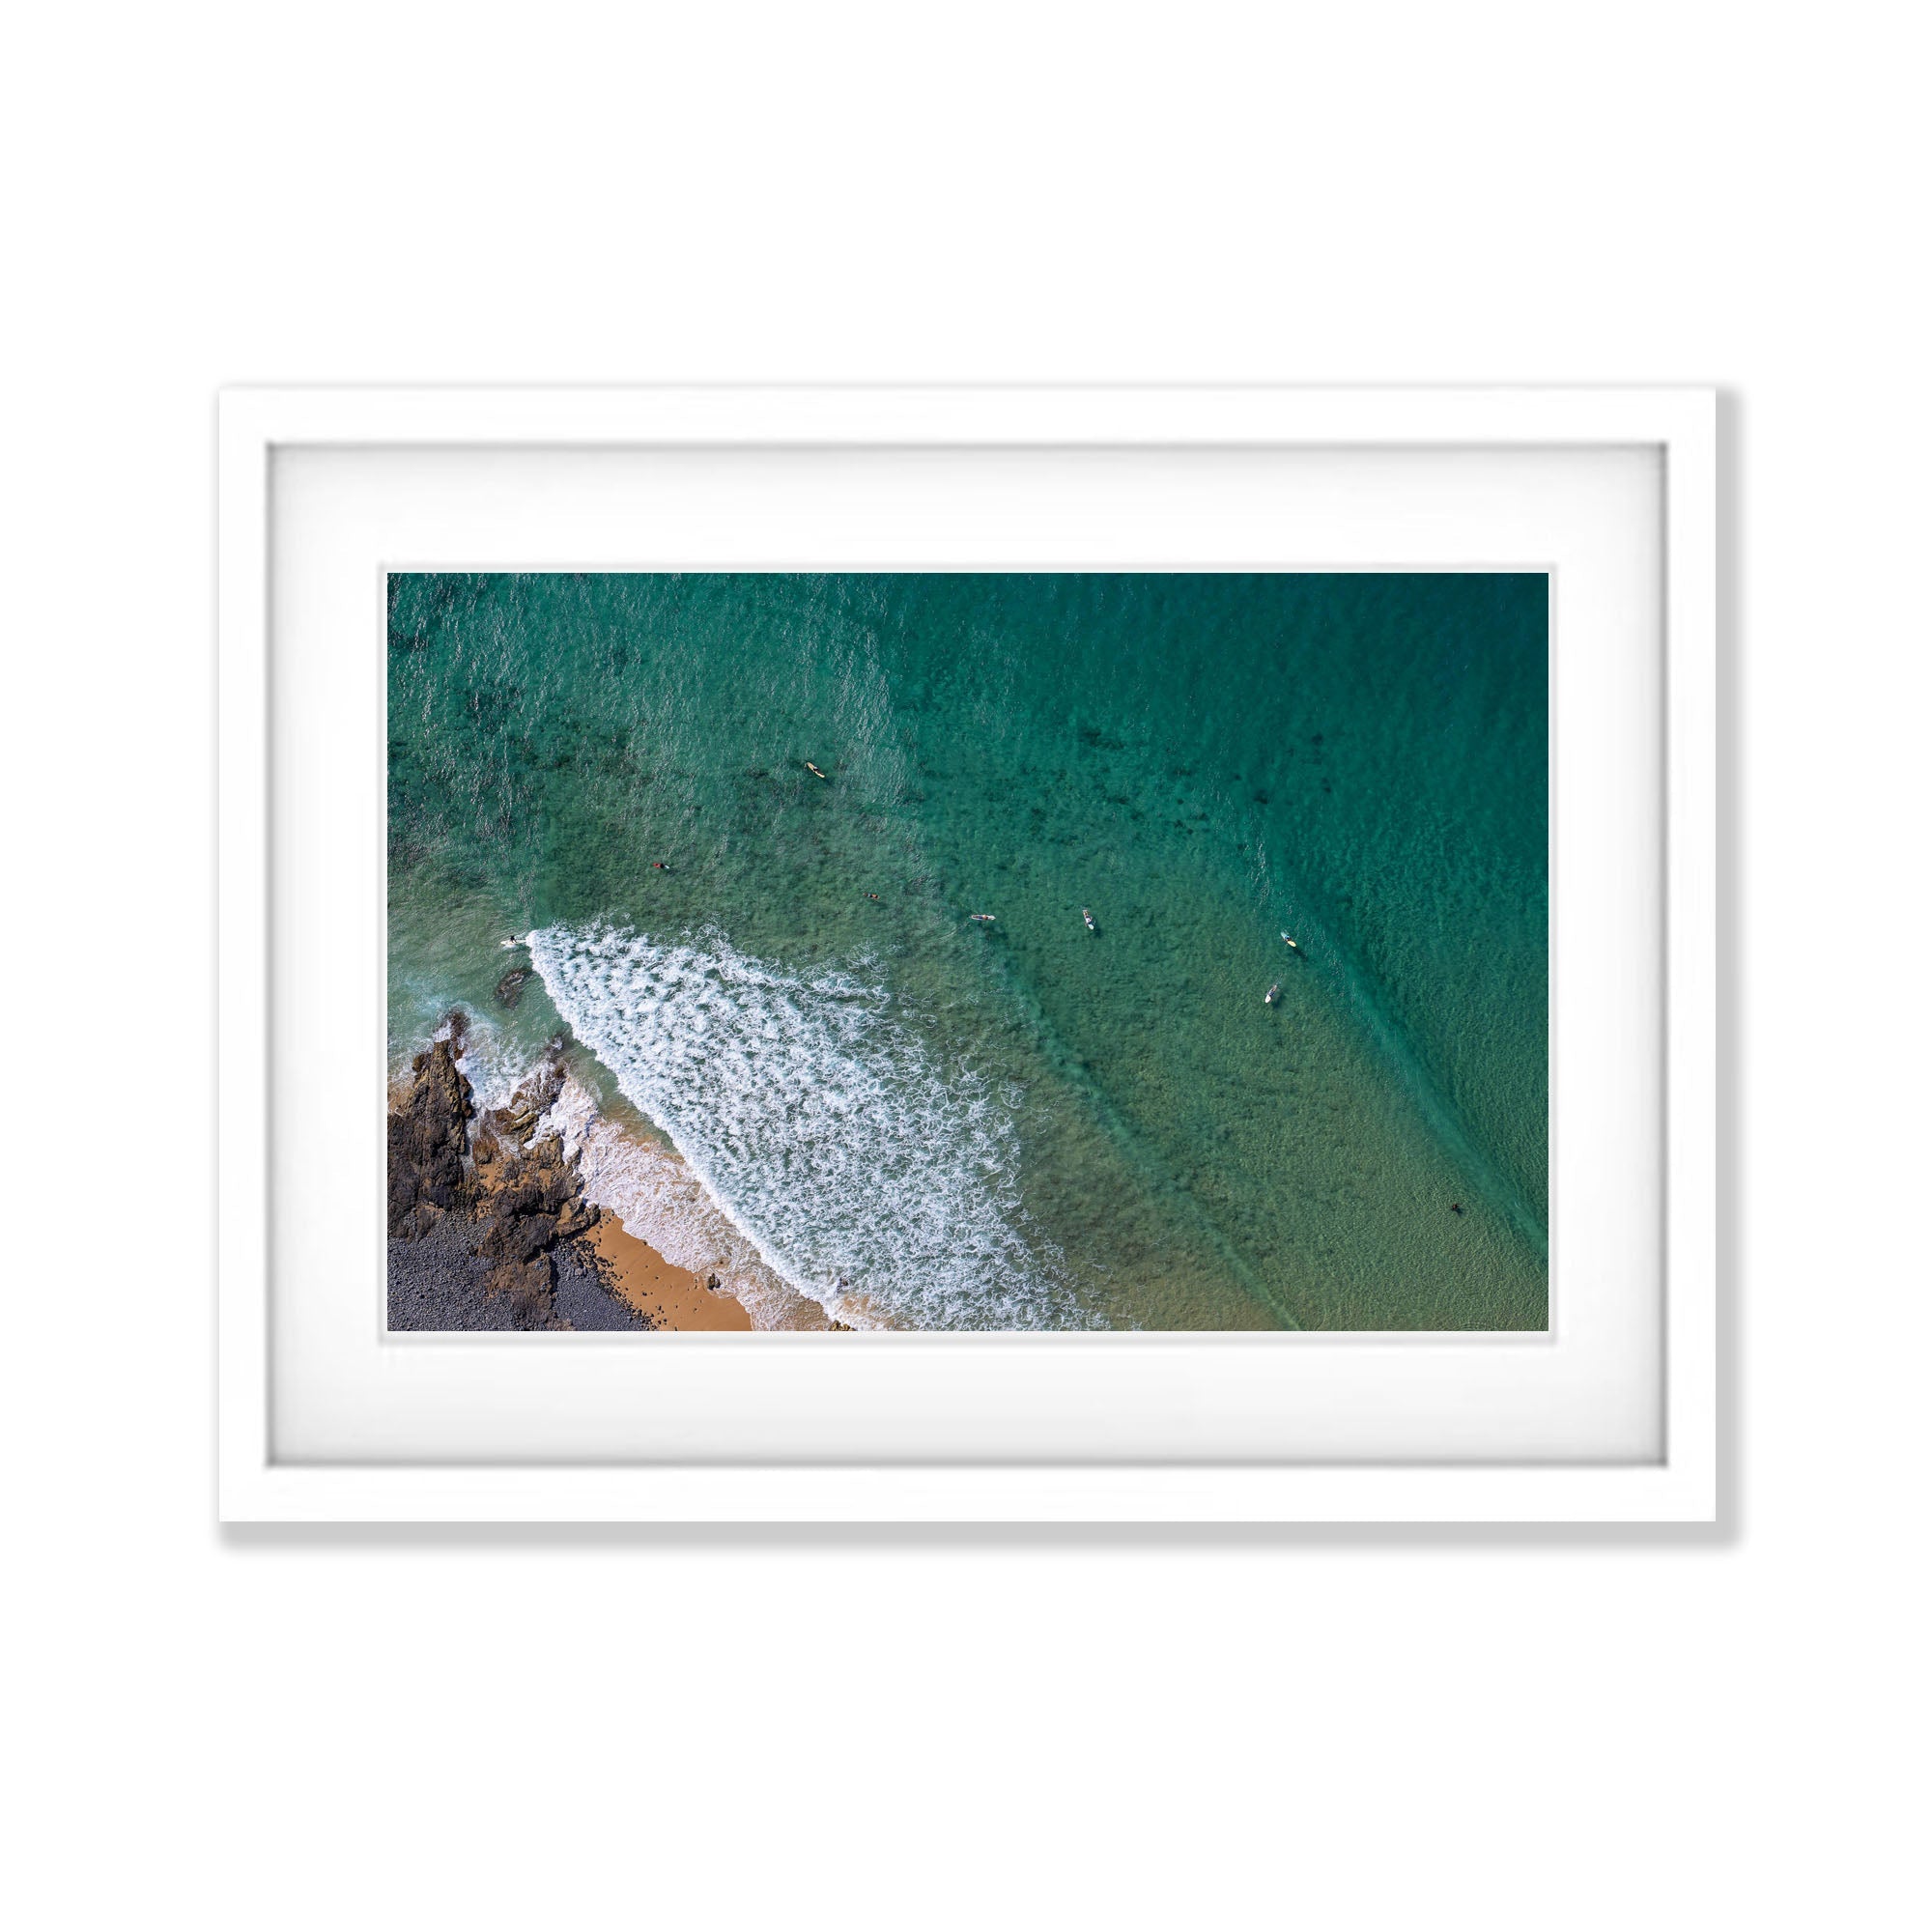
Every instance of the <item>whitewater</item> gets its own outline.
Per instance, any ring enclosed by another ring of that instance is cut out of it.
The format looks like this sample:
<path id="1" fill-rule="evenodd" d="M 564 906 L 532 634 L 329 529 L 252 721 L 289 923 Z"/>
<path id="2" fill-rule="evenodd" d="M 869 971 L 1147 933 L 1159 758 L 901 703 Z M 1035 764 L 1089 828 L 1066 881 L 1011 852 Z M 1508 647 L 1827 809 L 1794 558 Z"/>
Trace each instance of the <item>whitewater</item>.
<path id="1" fill-rule="evenodd" d="M 856 969 L 798 973 L 740 952 L 715 929 L 670 941 L 603 924 L 557 925 L 530 934 L 530 958 L 556 1010 L 613 1077 L 624 1095 L 668 1135 L 690 1171 L 781 1281 L 852 1326 L 965 1329 L 1067 1328 L 1104 1325 L 1073 1293 L 1062 1257 L 1030 1225 L 1020 1192 L 1021 1145 L 1008 1097 L 966 1061 L 944 1062 L 920 1016 Z"/>

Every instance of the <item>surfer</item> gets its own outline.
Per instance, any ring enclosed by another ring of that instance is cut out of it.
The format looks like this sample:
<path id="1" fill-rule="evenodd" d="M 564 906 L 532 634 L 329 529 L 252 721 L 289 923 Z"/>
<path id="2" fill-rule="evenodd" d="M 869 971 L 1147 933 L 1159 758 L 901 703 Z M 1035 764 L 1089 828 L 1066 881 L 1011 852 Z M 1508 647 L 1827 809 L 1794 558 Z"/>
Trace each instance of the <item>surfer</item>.
<path id="1" fill-rule="evenodd" d="M 804 761 L 807 770 L 814 776 L 824 781 L 829 782 L 829 777 L 816 764 L 808 759 Z"/>
<path id="2" fill-rule="evenodd" d="M 968 916 L 972 921 L 982 923 L 995 923 L 996 916 L 986 913 L 975 913 Z"/>
<path id="3" fill-rule="evenodd" d="M 1089 908 L 1083 906 L 1081 910 L 1083 919 L 1087 927 L 1091 931 L 1097 931 L 1096 923 Z"/>
<path id="4" fill-rule="evenodd" d="M 1278 982 L 1272 984 L 1264 995 L 1264 1006 L 1271 1007 L 1277 1003 L 1280 995 L 1280 987 Z"/>
<path id="5" fill-rule="evenodd" d="M 1294 940 L 1284 930 L 1280 935 L 1285 944 L 1293 951 L 1300 952 L 1298 943 Z"/>
<path id="6" fill-rule="evenodd" d="M 499 950 L 516 950 L 528 944 L 526 939 L 514 933 L 501 941 Z"/>

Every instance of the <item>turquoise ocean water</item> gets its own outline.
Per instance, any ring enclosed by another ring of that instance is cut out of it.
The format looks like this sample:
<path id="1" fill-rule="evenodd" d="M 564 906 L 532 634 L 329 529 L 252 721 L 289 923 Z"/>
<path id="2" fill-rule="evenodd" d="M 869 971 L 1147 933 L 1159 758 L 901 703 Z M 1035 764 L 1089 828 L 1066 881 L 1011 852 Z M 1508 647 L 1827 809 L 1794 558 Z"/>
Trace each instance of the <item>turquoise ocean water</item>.
<path id="1" fill-rule="evenodd" d="M 883 1319 L 908 1327 L 1542 1328 L 1548 1306 L 1548 581 L 1540 575 L 395 575 L 389 584 L 389 1050 L 399 1069 L 454 1003 L 476 1013 L 498 1064 L 514 1066 L 567 1025 L 582 1072 L 611 1111 L 670 1140 L 768 1261 L 808 1295 L 857 1290 Z M 529 933 L 537 975 L 513 1011 L 494 999 L 507 932 Z"/>

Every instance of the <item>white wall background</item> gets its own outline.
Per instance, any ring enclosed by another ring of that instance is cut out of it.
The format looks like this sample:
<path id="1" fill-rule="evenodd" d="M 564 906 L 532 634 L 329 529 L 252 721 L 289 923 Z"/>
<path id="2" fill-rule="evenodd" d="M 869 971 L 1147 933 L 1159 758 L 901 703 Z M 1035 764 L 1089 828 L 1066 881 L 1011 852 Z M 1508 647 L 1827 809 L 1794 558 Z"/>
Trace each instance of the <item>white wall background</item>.
<path id="1" fill-rule="evenodd" d="M 1927 437 L 1923 16 L 1904 6 L 1052 7 L 163 7 L 20 10 L 6 29 L 1 384 L 13 1150 L 1 1402 L 8 1513 L 0 1908 L 20 1926 L 747 1925 L 1894 1926 L 1924 1914 L 1925 1527 L 1924 983 Z M 223 1539 L 212 1522 L 212 390 L 232 381 L 892 378 L 1718 381 L 1730 390 L 1732 685 L 1735 1513 L 1721 1537 L 307 1535 Z"/>

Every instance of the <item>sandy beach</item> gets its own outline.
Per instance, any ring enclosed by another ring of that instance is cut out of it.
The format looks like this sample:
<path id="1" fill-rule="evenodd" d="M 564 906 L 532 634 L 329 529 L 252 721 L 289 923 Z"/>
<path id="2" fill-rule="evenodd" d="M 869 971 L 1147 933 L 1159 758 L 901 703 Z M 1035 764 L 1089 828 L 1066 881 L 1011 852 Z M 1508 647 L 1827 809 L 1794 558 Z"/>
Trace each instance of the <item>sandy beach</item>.
<path id="1" fill-rule="evenodd" d="M 653 1326 L 719 1332 L 772 1329 L 821 1330 L 839 1326 L 819 1302 L 804 1295 L 771 1266 L 674 1148 L 626 1108 L 620 1118 L 602 1112 L 588 1088 L 573 1074 L 566 1077 L 546 1121 L 560 1135 L 582 1179 L 584 1198 L 600 1209 L 594 1242 L 601 1272 L 624 1306 L 639 1310 Z"/>
<path id="2" fill-rule="evenodd" d="M 611 1290 L 655 1329 L 677 1331 L 750 1331 L 753 1326 L 750 1314 L 733 1295 L 709 1289 L 696 1273 L 670 1264 L 652 1246 L 627 1232 L 616 1213 L 605 1208 L 587 1240 L 604 1265 L 601 1271 Z"/>
<path id="3" fill-rule="evenodd" d="M 600 1114 L 588 1090 L 571 1074 L 565 1037 L 554 1036 L 541 1061 L 526 1069 L 502 1104 L 482 1106 L 466 1065 L 475 1060 L 488 1094 L 501 1084 L 490 1076 L 489 1027 L 459 1008 L 412 1060 L 409 1081 L 392 1079 L 388 1122 L 388 1305 L 392 1328 L 449 1332 L 475 1329 L 622 1329 L 726 1333 L 772 1326 L 833 1327 L 824 1311 L 775 1276 L 672 1150 Z"/>

